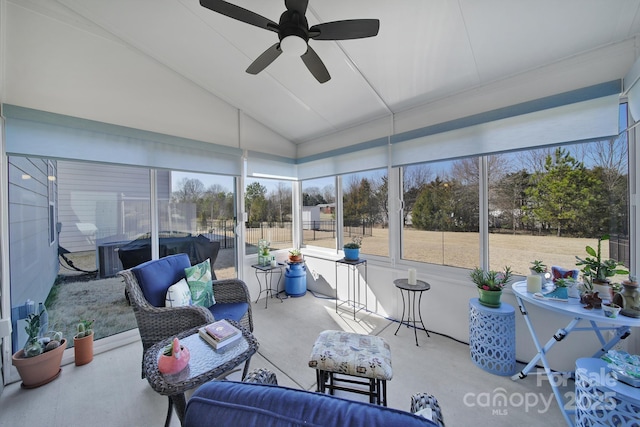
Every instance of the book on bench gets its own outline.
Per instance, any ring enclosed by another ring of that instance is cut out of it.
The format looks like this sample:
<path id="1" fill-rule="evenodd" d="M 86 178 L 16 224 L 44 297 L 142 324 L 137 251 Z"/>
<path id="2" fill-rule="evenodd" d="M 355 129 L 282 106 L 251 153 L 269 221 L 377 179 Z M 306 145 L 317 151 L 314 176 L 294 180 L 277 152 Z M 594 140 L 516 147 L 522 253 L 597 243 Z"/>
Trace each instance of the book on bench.
<path id="1" fill-rule="evenodd" d="M 242 336 L 242 332 L 232 325 L 224 320 L 220 320 L 206 326 L 199 328 L 198 332 L 201 337 L 216 350 L 219 350 L 238 341 Z"/>

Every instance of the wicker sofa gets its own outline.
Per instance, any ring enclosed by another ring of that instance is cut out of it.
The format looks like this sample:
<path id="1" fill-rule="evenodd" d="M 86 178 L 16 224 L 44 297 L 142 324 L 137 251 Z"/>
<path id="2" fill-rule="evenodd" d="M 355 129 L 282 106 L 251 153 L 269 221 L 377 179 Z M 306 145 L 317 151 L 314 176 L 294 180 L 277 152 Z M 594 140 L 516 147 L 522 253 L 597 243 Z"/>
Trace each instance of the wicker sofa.
<path id="1" fill-rule="evenodd" d="M 200 306 L 164 307 L 166 291 L 172 285 L 185 277 L 184 269 L 191 266 L 189 258 L 186 254 L 178 254 L 146 262 L 130 269 L 118 273 L 124 280 L 127 294 L 135 315 L 140 334 L 144 352 L 154 344 L 166 338 L 176 335 L 180 332 L 224 318 L 235 320 L 248 330 L 253 332 L 253 323 L 249 291 L 243 281 L 236 279 L 214 280 L 213 287 L 216 304 L 208 308 Z"/>
<path id="2" fill-rule="evenodd" d="M 183 426 L 188 427 L 238 426 L 285 427 L 301 426 L 398 427 L 410 427 L 445 426 L 439 404 L 434 397 L 425 393 L 418 393 L 411 398 L 411 413 L 377 405 L 344 399 L 330 395 L 278 386 L 275 374 L 265 369 L 258 369 L 249 373 L 243 382 L 219 381 L 212 381 L 201 386 L 188 401 Z M 428 407 L 432 415 L 430 419 L 413 414 Z"/>

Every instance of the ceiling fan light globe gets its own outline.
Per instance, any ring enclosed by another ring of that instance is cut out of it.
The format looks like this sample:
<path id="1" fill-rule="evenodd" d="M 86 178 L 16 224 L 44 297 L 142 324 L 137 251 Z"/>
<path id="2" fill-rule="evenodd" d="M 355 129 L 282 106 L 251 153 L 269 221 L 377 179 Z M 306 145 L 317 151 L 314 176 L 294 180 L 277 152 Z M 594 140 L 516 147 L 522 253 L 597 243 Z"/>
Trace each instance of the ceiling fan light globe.
<path id="1" fill-rule="evenodd" d="M 286 54 L 290 56 L 296 56 L 298 57 L 304 55 L 307 51 L 307 45 L 306 41 L 302 38 L 294 35 L 290 35 L 282 39 L 280 43 L 281 50 Z"/>

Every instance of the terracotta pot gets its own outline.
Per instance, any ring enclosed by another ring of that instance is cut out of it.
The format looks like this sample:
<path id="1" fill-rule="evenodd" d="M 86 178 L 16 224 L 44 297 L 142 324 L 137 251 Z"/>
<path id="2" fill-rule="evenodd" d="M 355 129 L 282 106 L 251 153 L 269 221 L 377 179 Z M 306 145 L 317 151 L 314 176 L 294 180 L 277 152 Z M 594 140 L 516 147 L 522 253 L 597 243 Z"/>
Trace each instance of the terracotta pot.
<path id="1" fill-rule="evenodd" d="M 301 262 L 302 260 L 302 255 L 289 255 L 289 261 L 292 262 Z"/>
<path id="2" fill-rule="evenodd" d="M 75 365 L 78 366 L 84 365 L 90 363 L 93 359 L 93 346 L 94 332 L 92 331 L 91 335 L 85 337 L 79 338 L 74 337 L 74 353 Z"/>
<path id="3" fill-rule="evenodd" d="M 64 351 L 67 345 L 66 339 L 63 339 L 60 346 L 55 349 L 30 358 L 23 358 L 24 351 L 20 350 L 12 356 L 12 363 L 17 369 L 22 381 L 22 387 L 27 389 L 39 387 L 52 381 L 58 377 L 62 369 L 60 367 Z"/>

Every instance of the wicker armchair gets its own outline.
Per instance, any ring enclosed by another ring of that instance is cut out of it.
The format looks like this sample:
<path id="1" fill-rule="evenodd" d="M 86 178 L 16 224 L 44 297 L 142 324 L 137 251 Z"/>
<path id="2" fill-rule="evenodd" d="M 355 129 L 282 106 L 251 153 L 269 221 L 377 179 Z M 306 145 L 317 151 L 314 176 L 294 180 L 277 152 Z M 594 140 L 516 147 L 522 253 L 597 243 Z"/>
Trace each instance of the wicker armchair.
<path id="1" fill-rule="evenodd" d="M 214 315 L 208 308 L 194 305 L 179 307 L 157 307 L 149 303 L 144 295 L 133 268 L 119 272 L 118 275 L 124 279 L 126 292 L 135 315 L 143 347 L 143 353 L 154 344 L 166 338 L 176 335 L 180 332 L 215 321 Z M 223 280 L 215 280 L 213 284 L 216 303 L 215 307 L 235 303 L 247 303 L 248 307 L 241 319 L 234 319 L 244 328 L 253 331 L 253 323 L 249 291 L 245 283 L 237 279 L 227 279 Z"/>

